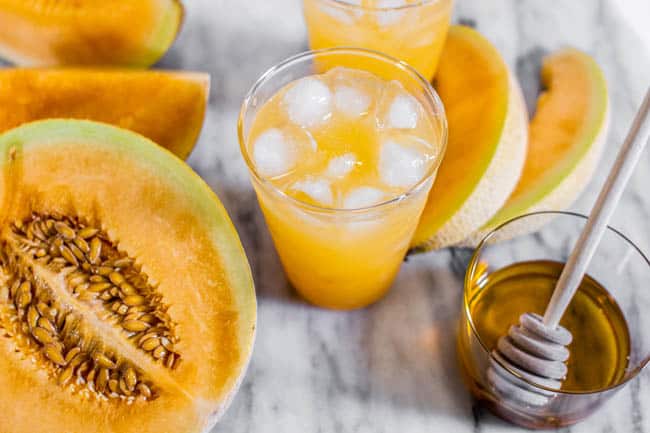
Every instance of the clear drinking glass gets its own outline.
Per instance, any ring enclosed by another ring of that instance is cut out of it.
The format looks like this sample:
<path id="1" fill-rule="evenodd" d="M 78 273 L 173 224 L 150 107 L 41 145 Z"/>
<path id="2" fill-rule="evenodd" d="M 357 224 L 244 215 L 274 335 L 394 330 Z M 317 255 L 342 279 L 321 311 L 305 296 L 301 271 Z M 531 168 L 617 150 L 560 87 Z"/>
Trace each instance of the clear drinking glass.
<path id="1" fill-rule="evenodd" d="M 445 149 L 447 129 L 443 106 L 429 82 L 408 65 L 379 53 L 358 49 L 330 49 L 300 54 L 270 69 L 258 80 L 244 100 L 239 117 L 238 130 L 241 151 L 250 172 L 251 179 L 268 226 L 289 281 L 305 299 L 319 306 L 341 309 L 351 309 L 365 306 L 379 299 L 391 285 L 408 248 Z M 392 79 L 397 79 L 421 104 L 435 128 L 440 151 L 424 177 L 408 190 L 381 203 L 360 209 L 339 209 L 322 207 L 301 201 L 288 195 L 259 173 L 251 157 L 247 142 L 251 126 L 259 110 L 278 90 L 294 80 L 321 72 L 338 65 L 362 69 L 380 67 L 387 71 Z"/>
<path id="2" fill-rule="evenodd" d="M 629 337 L 620 339 L 628 349 L 626 358 L 621 356 L 619 374 L 613 374 L 605 385 L 579 391 L 553 390 L 527 380 L 500 362 L 491 354 L 494 338 L 489 343 L 487 333 L 479 331 L 479 323 L 485 319 L 476 312 L 475 303 L 490 296 L 491 305 L 512 305 L 517 300 L 493 290 L 487 282 L 496 272 L 524 262 L 545 261 L 565 263 L 576 240 L 585 225 L 587 217 L 569 212 L 540 212 L 517 217 L 505 223 L 486 236 L 476 249 L 467 270 L 465 281 L 464 301 L 458 337 L 459 358 L 471 392 L 496 414 L 514 423 L 531 428 L 548 428 L 569 425 L 579 421 L 597 409 L 627 382 L 636 377 L 650 360 L 650 315 L 643 312 L 650 311 L 650 261 L 627 237 L 610 227 L 604 236 L 587 272 L 588 276 L 607 290 L 618 306 L 626 324 Z M 504 398 L 488 379 L 487 371 L 495 363 L 504 368 L 507 376 L 523 381 L 533 389 L 549 396 L 548 401 L 540 405 L 520 402 L 514 399 Z M 574 340 L 569 347 L 570 352 L 579 338 L 590 338 L 597 342 L 606 337 L 597 327 L 586 326 L 579 332 L 573 332 Z M 492 242 L 507 235 L 526 232 L 530 227 L 543 227 L 542 231 L 499 243 Z M 594 311 L 607 311 L 598 307 L 607 303 L 607 296 L 593 298 Z M 550 294 L 537 302 L 536 313 L 542 314 Z M 602 368 L 593 378 L 603 380 L 612 373 Z M 496 323 L 504 318 L 497 313 L 500 308 L 493 308 L 491 320 Z M 533 296 L 537 293 L 534 282 L 524 287 Z M 594 354 L 601 349 L 594 347 L 587 354 L 587 359 L 597 359 Z M 517 323 L 503 323 L 504 328 Z"/>
<path id="3" fill-rule="evenodd" d="M 311 50 L 341 46 L 355 46 L 383 52 L 407 62 L 430 81 L 434 76 L 448 30 L 453 4 L 453 0 L 422 0 L 409 2 L 398 0 L 371 1 L 359 0 L 304 0 L 304 10 Z"/>

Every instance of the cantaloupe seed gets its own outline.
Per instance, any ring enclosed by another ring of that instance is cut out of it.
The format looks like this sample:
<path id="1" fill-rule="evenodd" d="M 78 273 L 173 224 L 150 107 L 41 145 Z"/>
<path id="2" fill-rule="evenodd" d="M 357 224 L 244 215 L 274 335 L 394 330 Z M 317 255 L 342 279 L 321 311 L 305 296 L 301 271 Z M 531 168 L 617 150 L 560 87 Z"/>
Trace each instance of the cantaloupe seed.
<path id="1" fill-rule="evenodd" d="M 26 353 L 39 353 L 40 366 L 45 370 L 62 386 L 74 384 L 77 390 L 85 389 L 98 398 L 120 400 L 131 402 L 137 398 L 147 401 L 157 397 L 157 385 L 145 373 L 120 353 L 120 349 L 93 331 L 85 316 L 88 311 L 96 313 L 106 325 L 113 328 L 125 344 L 131 344 L 168 369 L 177 369 L 182 355 L 174 348 L 179 339 L 162 298 L 132 258 L 121 252 L 104 231 L 68 216 L 35 214 L 24 221 L 17 221 L 1 235 L 0 266 L 4 274 L 9 276 L 9 288 L 8 299 L 14 320 L 9 320 L 11 331 L 20 350 Z M 50 286 L 48 276 L 63 276 L 61 287 Z"/>

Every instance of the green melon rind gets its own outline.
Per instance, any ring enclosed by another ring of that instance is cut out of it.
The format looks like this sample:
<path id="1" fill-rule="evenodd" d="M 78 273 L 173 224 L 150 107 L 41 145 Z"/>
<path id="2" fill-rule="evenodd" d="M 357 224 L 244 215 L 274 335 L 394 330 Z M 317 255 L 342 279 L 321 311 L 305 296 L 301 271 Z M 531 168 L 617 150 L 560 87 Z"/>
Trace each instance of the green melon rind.
<path id="1" fill-rule="evenodd" d="M 184 17 L 184 8 L 182 4 L 179 0 L 172 0 L 172 5 L 166 9 L 156 29 L 151 32 L 151 36 L 147 45 L 147 51 L 142 58 L 134 59 L 130 66 L 139 67 L 147 67 L 155 63 L 164 55 L 175 40 L 181 28 Z"/>
<path id="2" fill-rule="evenodd" d="M 501 208 L 515 188 L 524 166 L 527 148 L 528 124 L 528 119 L 522 92 L 519 84 L 513 74 L 508 72 L 509 92 L 506 114 L 500 138 L 490 161 L 480 180 L 459 209 L 454 214 L 441 228 L 426 241 L 414 247 L 413 252 L 424 252 L 445 247 L 456 244 L 466 238 L 467 234 L 477 230 Z M 490 201 L 484 198 L 490 196 Z"/>
<path id="3" fill-rule="evenodd" d="M 579 55 L 588 66 L 590 78 L 593 82 L 594 96 L 591 113 L 587 116 L 588 120 L 584 125 L 577 141 L 579 145 L 573 146 L 573 153 L 565 159 L 562 164 L 554 168 L 551 175 L 546 176 L 542 183 L 505 208 L 496 213 L 482 228 L 461 242 L 459 246 L 474 247 L 492 230 L 506 221 L 521 215 L 539 211 L 562 210 L 571 206 L 584 189 L 594 173 L 603 151 L 609 127 L 610 113 L 609 99 L 606 81 L 603 73 L 594 60 L 585 54 L 577 50 L 569 48 L 558 52 L 558 54 L 570 51 Z M 499 232 L 498 236 L 493 238 L 493 241 L 505 240 L 534 231 L 540 228 L 541 224 L 534 226 L 524 227 L 519 224 L 516 232 L 507 229 Z"/>
<path id="4" fill-rule="evenodd" d="M 225 272 L 232 287 L 237 289 L 232 291 L 239 316 L 238 340 L 243 360 L 230 388 L 230 393 L 209 420 L 213 425 L 225 409 L 238 388 L 249 364 L 256 333 L 256 316 L 257 312 L 255 291 L 251 271 L 243 248 L 235 228 L 222 204 L 207 184 L 188 166 L 170 152 L 143 136 L 136 133 L 107 124 L 92 121 L 65 119 L 48 119 L 25 124 L 6 132 L 0 136 L 0 167 L 7 164 L 11 148 L 19 147 L 23 150 L 54 146 L 60 143 L 77 143 L 103 147 L 122 154 L 128 154 L 140 164 L 160 173 L 168 182 L 184 192 L 191 200 L 195 214 L 203 216 L 205 227 L 212 227 L 211 235 L 214 245 L 218 245 Z"/>

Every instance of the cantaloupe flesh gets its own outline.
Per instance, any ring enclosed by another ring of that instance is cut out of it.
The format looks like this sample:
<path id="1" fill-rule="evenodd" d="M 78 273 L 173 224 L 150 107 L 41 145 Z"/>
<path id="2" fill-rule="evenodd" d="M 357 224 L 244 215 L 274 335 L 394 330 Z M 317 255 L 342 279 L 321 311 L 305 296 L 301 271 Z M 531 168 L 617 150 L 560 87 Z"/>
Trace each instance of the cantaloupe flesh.
<path id="1" fill-rule="evenodd" d="M 170 306 L 169 314 L 177 324 L 180 341 L 176 346 L 184 361 L 176 371 L 165 370 L 144 353 L 132 361 L 150 375 L 161 387 L 160 397 L 150 402 L 137 401 L 131 406 L 110 400 L 106 402 L 84 401 L 41 373 L 35 365 L 12 352 L 9 338 L 0 335 L 0 387 L 4 395 L 0 402 L 0 423 L 3 433 L 35 432 L 194 432 L 209 427 L 237 387 L 250 357 L 255 330 L 256 313 L 254 287 L 245 254 L 227 213 L 209 187 L 184 163 L 142 136 L 104 124 L 84 121 L 48 120 L 24 125 L 0 136 L 0 227 L 35 212 L 76 215 L 103 227 L 120 248 L 138 261 Z"/>
<path id="2" fill-rule="evenodd" d="M 510 92 L 508 70 L 499 53 L 491 44 L 474 30 L 463 26 L 451 26 L 434 83 L 437 91 L 445 107 L 448 124 L 448 143 L 446 152 L 415 235 L 411 243 L 412 247 L 426 249 L 429 239 L 456 214 L 474 191 L 491 163 L 501 139 L 506 121 Z"/>
<path id="3" fill-rule="evenodd" d="M 209 74 L 178 72 L 87 69 L 0 69 L 0 133 L 26 122 L 49 118 L 70 118 L 94 120 L 108 123 L 140 133 L 185 159 L 193 149 L 201 129 L 205 113 L 209 89 Z"/>
<path id="4" fill-rule="evenodd" d="M 148 0 L 126 1 L 94 0 L 60 0 L 55 2 L 46 0 L 0 0 L 0 55 L 19 65 L 35 66 L 56 65 L 116 65 L 134 67 L 146 67 L 156 62 L 167 50 L 176 37 L 182 21 L 183 9 L 178 0 Z"/>
<path id="5" fill-rule="evenodd" d="M 608 124 L 608 99 L 606 83 L 602 72 L 595 61 L 585 53 L 575 49 L 567 48 L 547 56 L 542 65 L 541 80 L 545 90 L 539 97 L 535 114 L 530 125 L 529 152 L 522 176 L 515 190 L 504 206 L 485 226 L 484 230 L 492 228 L 514 217 L 533 210 L 555 210 L 554 206 L 564 207 L 569 205 L 586 185 L 597 163 L 598 157 L 591 158 L 580 179 L 575 179 L 561 197 L 545 204 L 544 200 L 573 173 L 592 150 L 599 155 Z"/>

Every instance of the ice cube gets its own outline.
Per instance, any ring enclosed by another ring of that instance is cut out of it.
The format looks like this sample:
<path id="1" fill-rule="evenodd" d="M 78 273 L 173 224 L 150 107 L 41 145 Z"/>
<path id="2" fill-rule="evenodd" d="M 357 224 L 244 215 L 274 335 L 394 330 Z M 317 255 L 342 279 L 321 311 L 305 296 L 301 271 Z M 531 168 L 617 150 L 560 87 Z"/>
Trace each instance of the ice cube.
<path id="1" fill-rule="evenodd" d="M 364 186 L 365 187 L 358 187 L 350 191 L 345 198 L 343 204 L 343 208 L 348 209 L 358 209 L 367 207 L 381 203 L 385 197 L 384 191 L 376 188 Z"/>
<path id="2" fill-rule="evenodd" d="M 419 103 L 413 96 L 406 94 L 400 94 L 394 98 L 389 108 L 388 114 L 387 125 L 392 128 L 405 129 L 413 129 L 417 127 L 419 112 Z"/>
<path id="3" fill-rule="evenodd" d="M 306 195 L 317 204 L 327 206 L 331 206 L 333 203 L 333 195 L 330 182 L 326 179 L 312 178 L 305 179 L 294 182 L 290 189 L 296 191 L 303 193 Z"/>
<path id="4" fill-rule="evenodd" d="M 379 167 L 379 174 L 382 181 L 387 185 L 393 187 L 410 187 L 420 181 L 425 175 L 427 171 L 429 160 L 429 156 L 423 151 L 415 147 L 402 145 L 392 139 L 388 139 L 383 142 L 380 154 Z"/>
<path id="5" fill-rule="evenodd" d="M 315 77 L 307 77 L 296 81 L 285 94 L 283 100 L 287 113 L 291 121 L 302 127 L 308 127 L 317 125 L 326 121 L 331 117 L 332 96 L 329 87 L 319 79 Z"/>
<path id="6" fill-rule="evenodd" d="M 343 155 L 333 158 L 329 161 L 326 173 L 329 177 L 342 178 L 348 175 L 354 168 L 357 163 L 356 156 L 352 153 L 348 153 Z"/>
<path id="7" fill-rule="evenodd" d="M 389 26 L 396 23 L 404 16 L 405 10 L 398 9 L 392 10 L 390 8 L 399 8 L 407 5 L 407 0 L 377 0 L 375 3 L 375 7 L 379 9 L 387 9 L 385 10 L 376 11 L 376 20 L 380 27 Z"/>
<path id="8" fill-rule="evenodd" d="M 371 97 L 360 90 L 350 86 L 343 85 L 336 87 L 334 98 L 336 109 L 346 115 L 352 117 L 358 117 L 366 113 L 371 102 Z"/>
<path id="9" fill-rule="evenodd" d="M 276 128 L 272 128 L 259 135 L 254 144 L 253 151 L 253 157 L 256 168 L 262 176 L 275 177 L 286 173 L 293 169 L 297 160 L 296 149 L 282 131 Z"/>
<path id="10" fill-rule="evenodd" d="M 400 129 L 416 129 L 420 120 L 423 115 L 423 108 L 420 102 L 412 95 L 411 95 L 398 80 L 393 80 L 385 85 L 377 104 L 376 115 L 376 121 L 379 128 Z"/>

